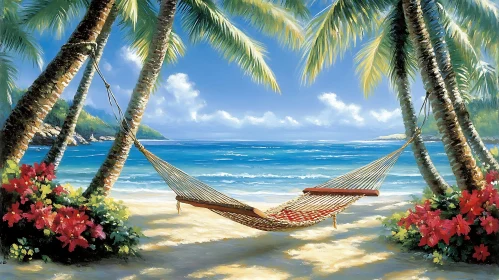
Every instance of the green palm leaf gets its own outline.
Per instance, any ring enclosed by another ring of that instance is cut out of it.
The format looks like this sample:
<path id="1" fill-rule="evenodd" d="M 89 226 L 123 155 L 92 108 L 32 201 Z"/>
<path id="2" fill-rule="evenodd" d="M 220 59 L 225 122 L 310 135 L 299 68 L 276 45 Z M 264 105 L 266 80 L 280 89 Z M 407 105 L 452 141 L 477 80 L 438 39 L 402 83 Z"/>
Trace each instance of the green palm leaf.
<path id="1" fill-rule="evenodd" d="M 306 4 L 306 1 L 300 0 L 279 0 L 281 1 L 276 1 L 278 2 L 295 16 L 301 19 L 305 19 L 309 18 L 310 14 L 310 12 Z"/>
<path id="2" fill-rule="evenodd" d="M 48 30 L 55 34 L 57 38 L 61 38 L 65 31 L 65 27 L 73 20 L 79 16 L 81 11 L 89 5 L 89 0 L 39 0 L 37 1 L 30 1 L 23 5 L 22 16 L 22 23 L 31 29 L 37 30 L 41 32 Z"/>
<path id="3" fill-rule="evenodd" d="M 298 49 L 301 45 L 304 39 L 301 27 L 298 22 L 289 12 L 275 4 L 266 0 L 224 0 L 222 4 L 225 10 L 229 13 L 234 15 L 241 16 L 258 29 L 268 35 L 272 36 L 276 36 L 281 43 L 294 49 Z"/>
<path id="4" fill-rule="evenodd" d="M 15 81 L 18 73 L 16 67 L 15 67 L 11 57 L 4 52 L 0 52 L 0 106 L 2 113 L 9 112 L 11 108 L 12 104 L 12 99 L 11 94 L 15 87 Z M 0 122 L 2 122 L 2 116 L 0 116 Z"/>
<path id="5" fill-rule="evenodd" d="M 366 97 L 370 95 L 376 86 L 381 82 L 382 78 L 388 74 L 391 48 L 393 48 L 389 35 L 388 28 L 381 28 L 378 32 L 379 34 L 372 40 L 366 44 L 364 46 L 357 54 L 354 61 L 357 63 L 356 72 L 359 76 L 361 81 L 361 87 Z"/>
<path id="6" fill-rule="evenodd" d="M 123 16 L 120 25 L 122 30 L 125 34 L 125 37 L 140 58 L 144 61 L 148 55 L 157 20 L 157 10 L 153 3 L 149 0 L 139 1 L 139 3 L 137 11 L 138 19 L 135 25 L 131 19 Z M 170 64 L 176 63 L 180 57 L 185 55 L 186 48 L 181 39 L 176 33 L 172 32 L 170 34 L 169 46 L 165 58 L 165 63 Z"/>
<path id="7" fill-rule="evenodd" d="M 116 2 L 117 7 L 121 14 L 123 19 L 128 20 L 133 24 L 131 25 L 135 25 L 138 19 L 139 13 L 139 6 L 142 5 L 149 5 L 151 4 L 149 0 L 120 0 Z"/>
<path id="8" fill-rule="evenodd" d="M 273 73 L 264 60 L 264 47 L 249 37 L 230 22 L 211 0 L 185 0 L 179 3 L 179 9 L 182 13 L 182 23 L 193 42 L 206 41 L 212 45 L 217 50 L 230 62 L 236 62 L 247 75 L 251 76 L 254 81 L 258 83 L 263 83 L 271 87 L 272 90 L 279 92 L 280 90 Z"/>
<path id="9" fill-rule="evenodd" d="M 393 4 L 394 0 L 360 0 L 356 1 L 346 0 L 337 0 L 312 19 L 307 28 L 307 38 L 305 44 L 303 80 L 310 82 L 314 80 L 324 67 L 330 66 L 350 48 L 366 35 L 373 32 L 376 28 L 376 20 Z"/>
<path id="10" fill-rule="evenodd" d="M 0 51 L 5 52 L 9 52 L 11 51 L 16 53 L 24 59 L 30 60 L 40 68 L 43 66 L 42 49 L 33 36 L 22 28 L 21 28 L 19 20 L 15 12 L 7 12 L 0 20 L 0 43 L 1 41 Z"/>

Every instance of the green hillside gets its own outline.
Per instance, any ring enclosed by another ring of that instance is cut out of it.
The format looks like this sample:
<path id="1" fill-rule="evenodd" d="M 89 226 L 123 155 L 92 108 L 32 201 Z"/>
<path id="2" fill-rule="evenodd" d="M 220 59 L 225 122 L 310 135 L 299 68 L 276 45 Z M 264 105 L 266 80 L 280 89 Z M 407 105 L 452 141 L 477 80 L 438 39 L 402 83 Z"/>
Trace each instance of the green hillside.
<path id="1" fill-rule="evenodd" d="M 97 138 L 101 136 L 114 136 L 117 131 L 118 126 L 111 122 L 107 122 L 96 116 L 90 114 L 84 109 L 81 113 L 78 120 L 76 128 L 76 132 L 87 139 L 93 134 Z M 65 100 L 59 99 L 51 111 L 47 116 L 45 120 L 45 123 L 55 126 L 61 127 L 64 121 L 70 106 Z M 137 138 L 142 139 L 166 139 L 162 134 L 151 128 L 145 125 L 141 125 L 137 134 Z M 23 91 L 18 90 L 13 93 L 13 102 L 16 103 L 22 95 Z M 106 119 L 110 120 L 114 120 L 112 116 L 108 115 Z"/>
<path id="2" fill-rule="evenodd" d="M 470 115 L 472 121 L 479 133 L 481 137 L 499 137 L 499 116 L 497 108 L 486 107 L 477 102 L 475 103 L 473 102 L 467 105 Z M 433 116 L 429 116 L 429 117 L 423 129 L 423 133 L 426 134 L 436 135 L 438 132 L 436 122 Z"/>

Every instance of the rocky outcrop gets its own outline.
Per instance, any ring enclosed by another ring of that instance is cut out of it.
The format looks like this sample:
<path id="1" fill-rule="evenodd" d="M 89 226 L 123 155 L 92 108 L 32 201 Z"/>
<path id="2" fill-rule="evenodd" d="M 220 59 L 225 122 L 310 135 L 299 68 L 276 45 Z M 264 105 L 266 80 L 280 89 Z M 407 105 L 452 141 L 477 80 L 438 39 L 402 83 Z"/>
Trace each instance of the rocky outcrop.
<path id="1" fill-rule="evenodd" d="M 60 132 L 60 128 L 56 126 L 55 127 L 48 124 L 43 124 L 41 128 L 35 135 L 31 141 L 30 145 L 36 145 L 51 146 L 55 141 Z M 70 146 L 85 145 L 90 144 L 80 135 L 75 133 L 75 134 L 70 140 L 68 144 Z"/>
<path id="2" fill-rule="evenodd" d="M 88 139 L 89 142 L 97 142 L 100 141 L 96 139 L 92 133 L 91 135 Z"/>
<path id="3" fill-rule="evenodd" d="M 101 136 L 97 139 L 100 141 L 114 141 L 115 139 L 115 137 L 113 136 Z"/>

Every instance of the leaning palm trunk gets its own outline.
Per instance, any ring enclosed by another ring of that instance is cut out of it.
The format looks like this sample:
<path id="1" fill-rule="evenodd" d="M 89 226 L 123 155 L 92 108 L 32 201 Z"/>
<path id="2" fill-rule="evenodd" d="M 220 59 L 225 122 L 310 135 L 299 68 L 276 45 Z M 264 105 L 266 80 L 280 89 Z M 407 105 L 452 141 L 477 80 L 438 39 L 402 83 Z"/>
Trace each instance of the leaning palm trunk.
<path id="1" fill-rule="evenodd" d="M 483 142 L 472 122 L 469 113 L 463 100 L 457 83 L 455 72 L 452 65 L 448 47 L 444 37 L 445 32 L 438 18 L 431 18 L 439 14 L 434 0 L 422 0 L 422 6 L 429 19 L 429 24 L 433 31 L 434 37 L 432 41 L 434 46 L 435 53 L 440 70 L 444 79 L 447 91 L 453 103 L 454 108 L 461 127 L 473 151 L 480 161 L 485 164 L 496 170 L 499 170 L 499 164 L 493 157 Z"/>
<path id="2" fill-rule="evenodd" d="M 481 188 L 483 184 L 483 176 L 474 159 L 470 148 L 467 143 L 458 121 L 451 101 L 446 90 L 444 81 L 441 75 L 431 43 L 429 35 L 424 20 L 420 0 L 402 0 L 404 12 L 408 25 L 411 37 L 415 46 L 418 58 L 418 62 L 425 87 L 429 93 L 429 97 L 437 124 L 440 133 L 444 144 L 444 148 L 450 162 L 453 173 L 456 177 L 457 185 L 462 189 L 474 189 Z"/>
<path id="3" fill-rule="evenodd" d="M 67 42 L 43 72 L 33 83 L 18 103 L 6 121 L 2 131 L 0 131 L 0 167 L 4 166 L 7 160 L 11 160 L 17 163 L 21 159 L 28 147 L 29 142 L 42 125 L 43 120 L 52 108 L 64 89 L 74 77 L 84 62 L 90 50 L 89 44 L 94 43 L 102 28 L 115 0 L 92 0 L 85 16 Z"/>
<path id="4" fill-rule="evenodd" d="M 90 185 L 84 194 L 87 197 L 93 194 L 98 194 L 107 195 L 118 178 L 124 165 L 130 150 L 133 143 L 133 139 L 128 133 L 135 135 L 138 129 L 150 95 L 161 69 L 168 46 L 168 42 L 172 27 L 173 20 L 176 9 L 176 0 L 161 0 L 160 9 L 156 26 L 156 30 L 150 46 L 149 54 L 142 69 L 136 86 L 134 90 L 125 115 L 125 120 L 122 120 L 122 125 L 126 128 L 120 130 L 117 135 L 112 147 L 107 156 Z"/>
<path id="5" fill-rule="evenodd" d="M 97 45 L 95 52 L 94 57 L 89 59 L 79 86 L 73 100 L 73 103 L 70 108 L 63 124 L 60 132 L 56 140 L 53 144 L 50 150 L 45 157 L 44 162 L 53 164 L 57 168 L 61 161 L 71 137 L 73 137 L 79 116 L 82 110 L 92 81 L 95 73 L 94 63 L 98 64 L 103 54 L 104 48 L 107 43 L 109 36 L 111 32 L 111 28 L 118 14 L 118 10 L 115 6 L 111 11 L 96 41 Z"/>
<path id="6" fill-rule="evenodd" d="M 407 47 L 409 34 L 406 25 L 401 4 L 397 8 L 399 12 L 394 19 L 393 29 L 391 31 L 391 38 L 394 42 L 394 46 L 392 62 L 392 81 L 397 91 L 407 138 L 415 137 L 412 144 L 412 148 L 417 164 L 418 168 L 425 181 L 434 194 L 443 194 L 449 187 L 443 178 L 439 174 L 434 165 L 426 148 L 420 133 L 416 134 L 418 129 L 417 120 L 411 97 L 410 84 L 407 69 Z"/>

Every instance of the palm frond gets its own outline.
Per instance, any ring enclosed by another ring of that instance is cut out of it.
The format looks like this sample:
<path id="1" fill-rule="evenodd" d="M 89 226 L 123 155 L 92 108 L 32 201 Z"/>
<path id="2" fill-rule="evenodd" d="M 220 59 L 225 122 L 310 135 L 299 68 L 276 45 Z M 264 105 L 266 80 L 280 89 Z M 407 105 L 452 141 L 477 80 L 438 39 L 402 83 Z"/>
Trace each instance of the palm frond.
<path id="1" fill-rule="evenodd" d="M 179 3 L 179 10 L 182 14 L 182 25 L 188 33 L 190 38 L 194 42 L 205 41 L 209 43 L 217 50 L 230 62 L 234 62 L 238 64 L 240 68 L 256 82 L 268 85 L 274 91 L 279 92 L 280 90 L 273 73 L 267 64 L 264 58 L 265 49 L 261 44 L 253 40 L 235 26 L 230 21 L 211 0 L 184 0 Z"/>
<path id="2" fill-rule="evenodd" d="M 41 69 L 43 65 L 43 60 L 42 56 L 43 52 L 41 46 L 36 42 L 35 38 L 21 27 L 17 13 L 11 12 L 5 14 L 0 20 L 0 51 L 5 52 L 16 52 L 20 57 L 31 61 Z"/>
<path id="3" fill-rule="evenodd" d="M 11 57 L 4 52 L 0 52 L 0 107 L 4 109 L 11 108 L 12 104 L 12 99 L 11 94 L 15 87 L 15 82 L 18 73 L 16 68 Z"/>
<path id="4" fill-rule="evenodd" d="M 403 86 L 404 86 L 412 81 L 409 81 L 415 77 L 417 70 L 417 60 L 414 54 L 413 46 L 409 36 L 409 32 L 401 2 L 399 2 L 390 12 L 387 17 L 387 25 L 389 30 L 389 34 L 391 49 L 391 55 L 389 71 L 390 84 L 397 94 L 400 92 L 409 90 L 406 88 L 399 88 L 399 80 Z"/>
<path id="5" fill-rule="evenodd" d="M 378 35 L 364 46 L 357 54 L 355 57 L 356 67 L 356 72 L 359 76 L 361 81 L 361 86 L 365 97 L 368 97 L 376 87 L 388 73 L 392 45 L 389 36 L 388 28 L 384 28 L 382 27 L 378 31 Z"/>
<path id="6" fill-rule="evenodd" d="M 144 61 L 148 55 L 150 47 L 157 21 L 157 10 L 152 1 L 149 0 L 139 1 L 137 13 L 139 17 L 135 25 L 131 19 L 122 17 L 120 24 L 122 30 L 125 34 L 125 38 L 130 44 L 132 49 L 136 51 L 137 55 Z M 176 33 L 172 32 L 171 31 L 169 45 L 165 58 L 165 63 L 170 64 L 176 63 L 180 57 L 185 55 L 186 48 L 181 39 Z"/>
<path id="7" fill-rule="evenodd" d="M 266 0 L 224 0 L 222 4 L 225 10 L 230 14 L 240 16 L 247 20 L 250 24 L 254 26 L 264 33 L 277 38 L 284 45 L 296 49 L 300 48 L 304 38 L 302 29 L 297 20 L 287 11 L 278 5 Z"/>
<path id="8" fill-rule="evenodd" d="M 324 68 L 330 66 L 351 47 L 356 45 L 357 40 L 361 39 L 367 34 L 375 30 L 377 21 L 380 17 L 395 1 L 393 0 L 360 0 L 356 1 L 344 0 L 337 0 L 312 19 L 307 28 L 307 38 L 305 43 L 303 80 L 311 83 Z"/>
<path id="9" fill-rule="evenodd" d="M 491 0 L 438 0 L 445 8 L 447 10 L 453 12 L 466 22 L 469 32 L 475 32 L 490 35 L 484 37 L 485 40 L 490 41 L 498 41 L 497 30 L 499 30 L 499 10 L 495 2 Z"/>
<path id="10" fill-rule="evenodd" d="M 143 3 L 147 5 L 149 4 L 148 1 L 138 0 L 118 0 L 116 3 L 117 6 L 123 19 L 128 20 L 132 23 L 133 27 L 136 23 L 138 18 L 139 9 L 139 5 Z"/>
<path id="11" fill-rule="evenodd" d="M 296 17 L 300 19 L 308 19 L 310 16 L 310 12 L 306 4 L 306 1 L 300 0 L 281 0 L 276 2 L 281 4 L 284 7 Z"/>
<path id="12" fill-rule="evenodd" d="M 81 15 L 82 10 L 86 8 L 89 4 L 89 0 L 39 0 L 35 1 L 28 1 L 23 7 L 21 14 L 21 20 L 24 25 L 31 29 L 41 32 L 48 30 L 55 34 L 57 38 L 61 38 L 65 31 L 65 27 L 74 19 Z"/>

